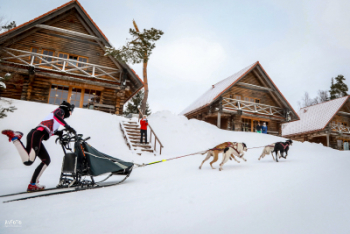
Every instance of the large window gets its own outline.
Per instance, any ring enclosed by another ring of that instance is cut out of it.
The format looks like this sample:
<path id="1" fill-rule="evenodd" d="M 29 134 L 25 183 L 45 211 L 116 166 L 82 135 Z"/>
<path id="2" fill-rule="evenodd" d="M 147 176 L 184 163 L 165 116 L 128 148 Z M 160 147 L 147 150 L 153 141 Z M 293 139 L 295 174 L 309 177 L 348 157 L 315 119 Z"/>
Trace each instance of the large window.
<path id="1" fill-rule="evenodd" d="M 101 91 L 94 90 L 90 89 L 85 89 L 84 94 L 83 106 L 84 108 L 88 108 L 90 106 L 88 105 L 94 103 L 98 103 L 100 102 L 101 92 Z"/>
<path id="2" fill-rule="evenodd" d="M 76 88 L 73 87 L 72 90 L 70 98 L 70 103 L 75 105 L 76 107 L 80 107 L 80 102 L 82 93 L 82 89 Z"/>
<path id="3" fill-rule="evenodd" d="M 75 107 L 85 108 L 89 108 L 90 105 L 94 103 L 100 103 L 101 93 L 101 91 L 92 89 L 87 89 L 76 87 L 53 84 L 52 84 L 50 92 L 49 103 L 58 105 L 62 103 L 62 101 L 66 101 L 70 103 L 75 105 Z"/>
<path id="4" fill-rule="evenodd" d="M 63 100 L 67 101 L 68 99 L 69 88 L 68 86 L 52 85 L 50 93 L 49 103 L 58 105 L 62 103 Z"/>

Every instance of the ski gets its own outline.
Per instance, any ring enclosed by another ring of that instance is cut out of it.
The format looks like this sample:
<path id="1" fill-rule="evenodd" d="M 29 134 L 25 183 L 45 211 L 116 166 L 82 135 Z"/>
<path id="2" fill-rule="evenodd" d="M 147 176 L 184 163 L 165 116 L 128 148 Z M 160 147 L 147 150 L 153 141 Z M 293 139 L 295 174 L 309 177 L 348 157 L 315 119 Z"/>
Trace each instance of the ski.
<path id="1" fill-rule="evenodd" d="M 63 189 L 67 189 L 67 187 L 60 188 L 54 187 L 53 188 L 49 188 L 42 190 L 34 191 L 30 192 L 24 191 L 26 192 L 21 192 L 8 194 L 0 195 L 0 198 L 5 197 L 20 195 L 27 194 L 36 193 L 48 191 L 55 190 Z"/>
<path id="2" fill-rule="evenodd" d="M 40 197 L 45 197 L 55 195 L 63 194 L 81 191 L 95 189 L 108 187 L 113 186 L 120 184 L 126 180 L 129 176 L 132 173 L 129 173 L 125 178 L 117 182 L 106 183 L 100 184 L 97 183 L 96 186 L 92 187 L 81 187 L 65 188 L 69 190 L 59 191 L 58 191 L 50 193 L 40 194 L 32 196 L 29 196 L 21 198 L 5 201 L 2 203 L 6 203 L 18 201 L 27 200 Z"/>

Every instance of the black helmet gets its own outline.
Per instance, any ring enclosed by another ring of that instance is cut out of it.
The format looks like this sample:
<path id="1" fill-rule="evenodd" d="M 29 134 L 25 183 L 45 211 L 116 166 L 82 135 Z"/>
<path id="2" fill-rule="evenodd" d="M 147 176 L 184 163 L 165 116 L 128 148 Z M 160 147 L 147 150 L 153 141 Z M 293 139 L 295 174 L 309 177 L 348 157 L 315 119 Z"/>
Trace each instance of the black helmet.
<path id="1" fill-rule="evenodd" d="M 70 116 L 70 112 L 74 112 L 73 111 L 75 107 L 75 105 L 73 104 L 71 104 L 65 101 L 63 101 L 59 107 L 60 108 L 63 110 L 64 110 L 65 113 L 64 118 L 68 118 Z"/>

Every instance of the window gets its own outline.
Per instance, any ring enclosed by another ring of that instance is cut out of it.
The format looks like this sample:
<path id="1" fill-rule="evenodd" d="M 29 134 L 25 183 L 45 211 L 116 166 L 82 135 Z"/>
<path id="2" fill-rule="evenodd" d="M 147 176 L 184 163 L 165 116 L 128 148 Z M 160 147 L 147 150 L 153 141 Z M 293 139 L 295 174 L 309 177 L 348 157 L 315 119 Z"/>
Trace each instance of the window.
<path id="1" fill-rule="evenodd" d="M 69 59 L 71 63 L 71 64 L 68 65 L 74 64 L 76 67 L 77 63 L 73 61 L 77 61 L 78 60 L 78 56 L 70 55 L 69 54 Z"/>
<path id="2" fill-rule="evenodd" d="M 35 53 L 39 53 L 39 49 L 34 47 L 32 47 L 31 50 L 31 52 Z M 39 59 L 37 58 L 36 57 L 33 61 L 33 64 L 38 64 L 39 63 Z M 32 58 L 35 56 L 31 55 L 33 56 L 30 56 L 30 63 L 32 63 Z"/>
<path id="3" fill-rule="evenodd" d="M 53 85 L 51 86 L 49 102 L 50 104 L 54 104 L 58 105 L 62 103 L 65 99 L 66 102 L 68 99 L 68 95 L 69 87 L 67 86 Z"/>
<path id="4" fill-rule="evenodd" d="M 47 61 L 42 60 L 41 63 L 43 63 L 52 62 L 53 60 L 53 58 L 51 57 L 42 56 L 42 59 L 44 59 Z M 54 55 L 54 51 L 47 50 L 43 50 L 43 55 L 53 56 Z M 46 64 L 44 64 L 48 66 L 50 65 Z"/>
<path id="5" fill-rule="evenodd" d="M 260 103 L 260 99 L 248 97 L 244 97 L 244 100 L 250 102 L 256 103 Z"/>
<path id="6" fill-rule="evenodd" d="M 241 95 L 235 95 L 235 97 L 234 95 L 235 99 L 239 100 L 243 100 L 242 99 Z"/>
<path id="7" fill-rule="evenodd" d="M 82 62 L 87 63 L 88 59 L 84 57 L 78 57 L 78 61 Z M 83 67 L 87 65 L 80 63 L 78 63 L 79 68 L 80 67 Z"/>
<path id="8" fill-rule="evenodd" d="M 68 59 L 69 54 L 68 56 L 68 54 L 59 52 L 59 58 Z M 60 65 L 63 65 L 63 61 L 57 63 Z"/>
<path id="9" fill-rule="evenodd" d="M 88 108 L 89 104 L 92 103 L 98 103 L 100 102 L 101 92 L 101 91 L 94 90 L 90 89 L 85 89 L 84 94 L 83 104 L 83 108 Z"/>

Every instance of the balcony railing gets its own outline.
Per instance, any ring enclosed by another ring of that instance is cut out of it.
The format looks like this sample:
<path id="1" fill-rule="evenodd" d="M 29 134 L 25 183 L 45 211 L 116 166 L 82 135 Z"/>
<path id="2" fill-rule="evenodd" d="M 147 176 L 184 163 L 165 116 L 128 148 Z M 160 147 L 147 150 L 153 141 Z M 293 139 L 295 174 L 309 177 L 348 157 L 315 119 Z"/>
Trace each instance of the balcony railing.
<path id="1" fill-rule="evenodd" d="M 331 124 L 330 126 L 332 131 L 333 131 L 341 133 L 346 133 L 350 134 L 350 127 L 342 125 L 343 124 Z"/>
<path id="2" fill-rule="evenodd" d="M 283 109 L 278 107 L 268 105 L 246 101 L 235 99 L 227 98 L 223 98 L 222 103 L 223 110 L 234 111 L 241 110 L 244 112 L 254 113 L 263 115 L 272 116 L 285 117 L 283 111 Z"/>
<path id="3" fill-rule="evenodd" d="M 107 77 L 111 78 L 114 80 L 119 81 L 119 78 L 115 75 L 119 73 L 119 69 L 79 61 L 70 59 L 47 55 L 37 53 L 33 52 L 9 48 L 6 48 L 2 50 L 5 51 L 8 57 L 0 58 L 0 61 L 11 62 L 17 64 L 31 66 L 42 69 L 48 70 L 52 70 L 63 73 L 75 75 L 81 75 L 93 78 L 104 80 L 108 80 Z"/>

